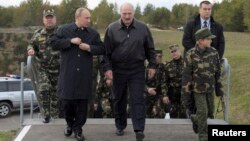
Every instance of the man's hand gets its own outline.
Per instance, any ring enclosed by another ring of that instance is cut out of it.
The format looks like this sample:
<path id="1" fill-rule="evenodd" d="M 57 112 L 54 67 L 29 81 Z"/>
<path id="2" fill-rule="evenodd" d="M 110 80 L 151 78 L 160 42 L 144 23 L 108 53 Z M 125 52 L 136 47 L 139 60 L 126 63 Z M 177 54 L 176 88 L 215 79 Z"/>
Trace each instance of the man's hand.
<path id="1" fill-rule="evenodd" d="M 169 100 L 168 96 L 164 96 L 162 99 L 163 103 L 165 104 L 169 104 L 170 101 Z"/>
<path id="2" fill-rule="evenodd" d="M 150 96 L 151 95 L 156 95 L 156 88 L 148 88 L 147 90 Z"/>
<path id="3" fill-rule="evenodd" d="M 149 79 L 153 78 L 156 72 L 156 70 L 151 68 L 149 68 L 148 71 L 148 77 Z"/>
<path id="4" fill-rule="evenodd" d="M 107 86 L 110 87 L 113 85 L 113 80 L 109 79 L 107 79 L 106 82 Z"/>
<path id="5" fill-rule="evenodd" d="M 105 77 L 108 81 L 109 78 L 109 80 L 113 80 L 113 74 L 112 70 L 107 70 L 105 73 Z"/>
<path id="6" fill-rule="evenodd" d="M 34 56 L 35 52 L 33 49 L 29 49 L 28 52 L 29 57 L 30 56 Z"/>
<path id="7" fill-rule="evenodd" d="M 81 43 L 79 46 L 79 47 L 81 50 L 90 52 L 90 46 L 89 45 L 85 43 Z"/>
<path id="8" fill-rule="evenodd" d="M 82 43 L 81 39 L 78 37 L 74 37 L 76 38 L 72 38 L 71 41 L 72 44 L 79 45 Z"/>

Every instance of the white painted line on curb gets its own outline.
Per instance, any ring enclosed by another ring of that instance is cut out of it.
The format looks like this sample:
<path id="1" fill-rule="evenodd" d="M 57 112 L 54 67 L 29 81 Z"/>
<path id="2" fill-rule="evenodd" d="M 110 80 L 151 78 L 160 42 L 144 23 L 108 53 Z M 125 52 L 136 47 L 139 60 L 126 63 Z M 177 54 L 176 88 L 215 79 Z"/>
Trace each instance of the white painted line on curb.
<path id="1" fill-rule="evenodd" d="M 27 125 L 29 126 L 25 126 L 22 130 L 14 141 L 22 141 L 22 140 L 29 130 L 30 130 L 31 126 L 32 125 Z"/>

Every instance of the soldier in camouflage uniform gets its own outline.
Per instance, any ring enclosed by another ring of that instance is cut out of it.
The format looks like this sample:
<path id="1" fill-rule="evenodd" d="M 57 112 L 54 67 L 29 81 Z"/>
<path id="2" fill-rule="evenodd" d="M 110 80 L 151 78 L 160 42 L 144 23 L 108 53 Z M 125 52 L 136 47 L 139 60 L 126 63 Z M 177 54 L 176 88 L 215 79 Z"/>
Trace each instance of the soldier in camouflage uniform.
<path id="1" fill-rule="evenodd" d="M 51 49 L 53 48 L 49 45 L 49 39 L 54 35 L 54 31 L 57 29 L 56 26 L 56 18 L 54 10 L 45 10 L 43 13 L 43 19 L 44 27 L 36 31 L 33 36 L 29 44 L 27 49 L 29 57 L 30 56 L 34 56 L 33 59 L 35 59 L 36 65 L 35 63 L 37 70 L 38 68 L 38 86 L 37 97 L 40 107 L 42 113 L 44 117 L 43 121 L 44 123 L 48 123 L 49 122 L 51 117 L 53 118 L 57 118 L 59 110 L 58 105 L 58 98 L 56 94 L 57 87 L 57 83 L 59 72 L 59 59 L 60 61 L 59 51 L 55 51 Z"/>
<path id="2" fill-rule="evenodd" d="M 99 65 L 100 69 L 99 68 L 100 76 L 100 81 L 99 79 L 96 92 L 95 113 L 95 118 L 113 118 L 112 106 L 112 102 L 111 87 L 109 87 L 106 83 L 107 80 L 105 79 L 104 72 L 102 67 L 103 63 L 103 59 L 102 62 L 99 63 L 102 65 Z"/>
<path id="3" fill-rule="evenodd" d="M 199 141 L 208 141 L 207 128 L 207 118 L 214 118 L 214 90 L 217 97 L 218 96 L 223 96 L 224 93 L 222 87 L 220 72 L 220 59 L 218 53 L 215 48 L 211 47 L 212 38 L 216 37 L 210 32 L 208 28 L 202 28 L 195 33 L 195 37 L 197 42 L 195 47 L 188 51 L 184 60 L 184 66 L 182 82 L 182 95 L 185 97 L 191 94 L 189 92 L 193 92 L 195 102 L 197 109 L 196 115 L 191 115 L 191 119 L 193 123 L 193 127 L 195 132 L 199 134 Z"/>
<path id="4" fill-rule="evenodd" d="M 93 58 L 93 66 L 92 77 L 93 81 L 92 82 L 92 94 L 89 99 L 88 102 L 88 118 L 94 118 L 95 108 L 95 106 L 96 92 L 97 86 L 98 80 L 97 80 L 99 68 L 100 68 L 99 61 L 100 63 L 99 58 L 99 56 L 94 55 Z"/>
<path id="5" fill-rule="evenodd" d="M 162 50 L 156 50 L 156 59 L 157 65 L 155 77 L 154 77 L 150 79 L 147 76 L 146 79 L 146 99 L 145 97 L 146 103 L 146 114 L 148 118 L 163 118 L 165 114 L 164 109 L 164 105 L 162 101 L 163 97 L 161 87 L 162 79 L 164 71 L 164 65 L 162 62 Z"/>
<path id="6" fill-rule="evenodd" d="M 181 87 L 182 79 L 183 65 L 183 61 L 179 47 L 177 44 L 174 44 L 169 47 L 171 58 L 172 56 L 172 60 L 165 65 L 164 68 L 164 79 L 162 85 L 162 92 L 167 95 L 167 97 L 165 101 L 170 105 L 171 105 L 170 111 L 165 111 L 170 113 L 170 117 L 173 118 L 186 118 L 185 111 L 181 101 Z M 164 108 L 167 109 L 169 108 Z"/>

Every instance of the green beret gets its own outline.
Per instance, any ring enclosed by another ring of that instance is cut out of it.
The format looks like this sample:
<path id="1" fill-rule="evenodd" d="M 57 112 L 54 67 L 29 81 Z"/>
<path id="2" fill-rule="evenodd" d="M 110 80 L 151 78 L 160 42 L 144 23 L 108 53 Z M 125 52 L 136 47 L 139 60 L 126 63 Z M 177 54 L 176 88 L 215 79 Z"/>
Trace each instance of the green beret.
<path id="1" fill-rule="evenodd" d="M 43 11 L 43 15 L 44 17 L 49 16 L 55 16 L 56 15 L 54 10 L 52 9 L 48 9 L 50 10 L 45 10 Z"/>
<path id="2" fill-rule="evenodd" d="M 161 54 L 162 56 L 162 50 L 160 49 L 155 49 L 156 54 Z"/>
<path id="3" fill-rule="evenodd" d="M 211 38 L 212 39 L 216 37 L 216 36 L 212 34 L 208 28 L 202 28 L 198 30 L 195 34 L 195 36 L 196 40 L 208 38 Z"/>

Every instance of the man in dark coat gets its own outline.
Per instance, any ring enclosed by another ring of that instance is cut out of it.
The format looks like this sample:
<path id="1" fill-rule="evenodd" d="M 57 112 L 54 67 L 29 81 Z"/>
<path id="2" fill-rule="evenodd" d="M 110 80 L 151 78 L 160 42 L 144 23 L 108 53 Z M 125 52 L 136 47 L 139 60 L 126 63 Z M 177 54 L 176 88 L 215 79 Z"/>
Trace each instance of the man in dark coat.
<path id="1" fill-rule="evenodd" d="M 199 11 L 199 15 L 187 23 L 185 27 L 183 36 L 182 43 L 185 49 L 184 52 L 185 53 L 196 45 L 195 32 L 200 29 L 206 27 L 210 30 L 212 34 L 216 36 L 216 38 L 212 39 L 212 43 L 211 46 L 212 46 L 218 51 L 220 59 L 222 59 L 224 53 L 225 43 L 222 25 L 215 21 L 211 15 L 212 11 L 212 4 L 208 1 L 202 1 L 200 4 Z"/>
<path id="2" fill-rule="evenodd" d="M 52 38 L 51 43 L 54 49 L 59 50 L 61 53 L 60 72 L 58 84 L 58 90 L 59 98 L 61 98 L 67 124 L 67 127 L 64 132 L 65 136 L 69 136 L 74 132 L 77 141 L 84 141 L 85 139 L 82 133 L 82 126 L 85 124 L 87 115 L 88 99 L 90 97 L 92 90 L 92 75 L 93 55 L 104 54 L 105 50 L 102 44 L 99 33 L 93 29 L 89 27 L 90 21 L 90 13 L 87 9 L 83 8 L 77 8 L 75 15 L 75 22 L 64 26 L 58 29 L 56 35 Z"/>
<path id="3" fill-rule="evenodd" d="M 117 130 L 116 133 L 119 137 L 124 134 L 124 130 L 127 125 L 127 93 L 129 93 L 129 98 L 131 106 L 131 110 L 133 126 L 137 141 L 142 141 L 144 137 L 145 119 L 145 101 L 144 97 L 145 79 L 145 67 L 144 62 L 146 58 L 149 61 L 148 70 L 149 79 L 151 79 L 155 74 L 156 63 L 154 45 L 150 30 L 148 28 L 145 24 L 139 21 L 134 18 L 134 9 L 131 3 L 125 3 L 120 7 L 121 19 L 109 25 L 106 31 L 104 40 L 105 44 L 107 58 L 105 68 L 105 77 L 109 80 L 113 80 L 114 110 L 115 122 Z"/>

